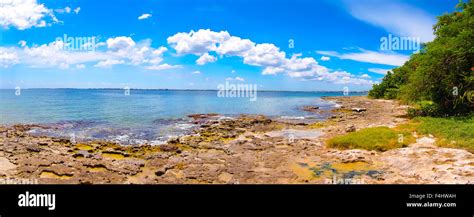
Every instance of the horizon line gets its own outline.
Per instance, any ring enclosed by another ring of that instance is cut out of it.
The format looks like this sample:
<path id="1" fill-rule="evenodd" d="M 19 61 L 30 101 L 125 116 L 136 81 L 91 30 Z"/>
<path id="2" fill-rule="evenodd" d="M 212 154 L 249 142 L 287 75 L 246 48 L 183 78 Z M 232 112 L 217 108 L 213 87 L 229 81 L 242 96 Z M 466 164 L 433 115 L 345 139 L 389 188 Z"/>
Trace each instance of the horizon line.
<path id="1" fill-rule="evenodd" d="M 73 88 L 63 87 L 59 88 L 41 87 L 37 87 L 33 88 L 19 88 L 23 90 L 42 89 L 65 89 L 86 90 L 124 90 L 124 88 L 123 87 L 119 88 L 113 88 L 115 87 L 109 88 Z M 217 89 L 185 89 L 163 88 L 130 88 L 130 90 L 154 90 L 175 91 L 220 91 Z M 257 90 L 257 92 L 345 92 L 342 90 Z M 369 92 L 369 90 L 361 90 L 359 91 L 348 91 L 351 92 L 359 93 L 364 92 Z M 0 88 L 0 90 L 17 90 L 14 88 Z"/>

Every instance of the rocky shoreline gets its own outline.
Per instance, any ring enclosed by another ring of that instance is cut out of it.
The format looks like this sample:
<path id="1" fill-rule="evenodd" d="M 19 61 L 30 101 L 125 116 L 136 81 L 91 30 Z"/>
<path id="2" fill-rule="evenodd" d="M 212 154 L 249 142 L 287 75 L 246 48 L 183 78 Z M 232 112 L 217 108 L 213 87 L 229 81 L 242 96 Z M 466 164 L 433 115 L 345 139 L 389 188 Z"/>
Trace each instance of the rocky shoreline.
<path id="1" fill-rule="evenodd" d="M 315 106 L 309 105 L 303 109 L 310 112 L 330 112 L 328 120 L 311 124 L 296 121 L 286 122 L 256 115 L 243 115 L 234 119 L 215 119 L 216 114 L 197 114 L 189 116 L 200 126 L 193 134 L 173 139 L 162 145 L 125 146 L 105 141 L 95 141 L 83 143 L 74 143 L 70 140 L 40 136 L 31 136 L 28 131 L 41 125 L 20 125 L 0 127 L 0 180 L 10 179 L 27 180 L 42 184 L 55 183 L 90 184 L 158 184 L 162 183 L 175 184 L 210 184 L 214 183 L 233 184 L 279 183 L 283 184 L 304 183 L 327 184 L 381 184 L 404 183 L 474 183 L 474 155 L 464 150 L 438 147 L 434 145 L 435 138 L 419 136 L 417 142 L 406 147 L 383 152 L 360 150 L 341 150 L 326 147 L 325 142 L 329 138 L 368 127 L 383 126 L 393 127 L 409 120 L 405 117 L 407 107 L 390 100 L 372 100 L 365 97 L 327 97 L 323 99 L 336 102 L 340 107 L 331 111 L 321 111 Z"/>

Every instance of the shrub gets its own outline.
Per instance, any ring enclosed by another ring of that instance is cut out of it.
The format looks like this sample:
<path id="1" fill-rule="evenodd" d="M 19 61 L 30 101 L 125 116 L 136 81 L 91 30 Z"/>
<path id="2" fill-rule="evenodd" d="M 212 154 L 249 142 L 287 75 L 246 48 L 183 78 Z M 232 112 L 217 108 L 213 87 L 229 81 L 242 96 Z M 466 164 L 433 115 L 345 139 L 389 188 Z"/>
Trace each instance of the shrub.
<path id="1" fill-rule="evenodd" d="M 435 117 L 437 116 L 441 116 L 442 114 L 440 107 L 435 103 L 431 101 L 420 101 L 412 108 L 408 109 L 408 116 L 410 117 L 423 116 L 431 116 Z"/>
<path id="2" fill-rule="evenodd" d="M 450 115 L 455 116 L 466 115 L 470 113 L 474 110 L 474 102 L 470 100 L 470 96 L 474 90 L 474 70 L 473 66 L 474 54 L 474 0 L 469 0 L 466 2 L 460 2 L 457 6 L 458 11 L 443 15 L 438 17 L 438 22 L 433 26 L 435 38 L 432 42 L 424 44 L 420 52 L 412 55 L 409 60 L 403 66 L 393 69 L 393 73 L 387 73 L 380 84 L 374 85 L 372 90 L 368 93 L 371 98 L 400 99 L 403 101 L 420 107 L 419 109 L 410 111 L 412 114 L 433 115 Z M 424 100 L 432 101 L 432 104 L 427 104 L 417 105 Z"/>

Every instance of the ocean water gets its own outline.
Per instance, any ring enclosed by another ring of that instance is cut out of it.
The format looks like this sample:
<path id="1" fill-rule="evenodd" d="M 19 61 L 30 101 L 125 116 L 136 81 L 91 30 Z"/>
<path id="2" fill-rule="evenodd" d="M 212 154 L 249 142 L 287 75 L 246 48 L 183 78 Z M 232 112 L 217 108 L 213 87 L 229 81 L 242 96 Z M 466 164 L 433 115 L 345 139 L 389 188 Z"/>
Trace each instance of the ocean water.
<path id="1" fill-rule="evenodd" d="M 250 98 L 240 97 L 218 97 L 217 91 L 157 90 L 140 90 L 132 89 L 128 96 L 123 89 L 22 89 L 20 95 L 16 95 L 14 90 L 5 90 L 0 90 L 0 124 L 4 125 L 21 124 L 41 124 L 55 127 L 47 130 L 35 129 L 31 133 L 41 135 L 47 135 L 61 137 L 72 137 L 77 140 L 102 139 L 128 144 L 135 143 L 154 143 L 158 144 L 172 137 L 190 132 L 196 126 L 186 115 L 200 113 L 217 113 L 226 117 L 235 117 L 241 114 L 262 114 L 273 118 L 294 119 L 321 119 L 325 117 L 300 110 L 302 106 L 309 105 L 319 106 L 324 110 L 328 110 L 335 106 L 334 103 L 321 100 L 321 96 L 341 96 L 343 92 L 258 92 L 256 100 L 251 102 Z M 364 93 L 352 93 L 349 95 L 361 95 Z"/>

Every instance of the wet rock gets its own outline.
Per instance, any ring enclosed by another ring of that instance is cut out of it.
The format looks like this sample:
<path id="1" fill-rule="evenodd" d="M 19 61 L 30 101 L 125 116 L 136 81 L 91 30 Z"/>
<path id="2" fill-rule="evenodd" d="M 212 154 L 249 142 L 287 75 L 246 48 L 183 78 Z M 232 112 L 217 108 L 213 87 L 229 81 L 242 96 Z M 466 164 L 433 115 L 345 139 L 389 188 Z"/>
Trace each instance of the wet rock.
<path id="1" fill-rule="evenodd" d="M 182 119 L 168 119 L 158 118 L 160 119 L 156 119 L 152 121 L 153 124 L 166 125 L 168 125 L 176 123 L 180 121 L 182 121 Z"/>
<path id="2" fill-rule="evenodd" d="M 367 172 L 366 175 L 370 177 L 375 179 L 382 180 L 383 178 L 383 172 L 375 170 L 371 170 Z"/>
<path id="3" fill-rule="evenodd" d="M 317 106 L 304 106 L 302 109 L 302 110 L 310 112 L 315 112 L 320 109 L 319 108 L 318 106 Z"/>
<path id="4" fill-rule="evenodd" d="M 211 113 L 207 114 L 194 114 L 188 115 L 188 117 L 193 119 L 193 123 L 196 124 L 205 124 L 212 120 L 214 120 L 214 121 L 220 117 L 220 115 L 215 113 Z"/>
<path id="5" fill-rule="evenodd" d="M 220 115 L 216 113 L 210 113 L 206 114 L 193 114 L 186 116 L 192 118 L 195 120 L 203 119 L 207 119 L 217 117 Z"/>
<path id="6" fill-rule="evenodd" d="M 180 138 L 178 137 L 172 137 L 174 138 L 170 138 L 167 142 L 169 144 L 176 144 L 180 143 Z"/>

